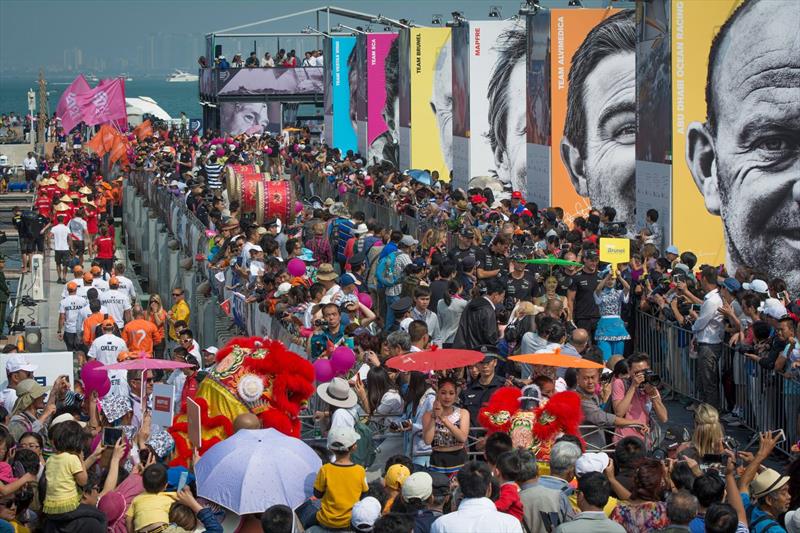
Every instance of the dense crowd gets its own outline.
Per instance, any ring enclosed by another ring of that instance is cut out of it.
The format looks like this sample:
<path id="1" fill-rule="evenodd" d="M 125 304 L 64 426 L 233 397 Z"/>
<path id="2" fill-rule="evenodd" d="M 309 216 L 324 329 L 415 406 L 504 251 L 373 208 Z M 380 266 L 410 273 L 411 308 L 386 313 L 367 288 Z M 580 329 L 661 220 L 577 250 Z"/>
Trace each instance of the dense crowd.
<path id="1" fill-rule="evenodd" d="M 599 262 L 599 238 L 621 233 L 612 208 L 603 208 L 568 221 L 560 208 L 538 206 L 512 191 L 454 189 L 434 175 L 420 179 L 313 142 L 305 131 L 299 135 L 244 137 L 214 143 L 212 134 L 188 139 L 161 133 L 138 143 L 130 168 L 170 191 L 207 228 L 210 241 L 206 259 L 215 291 L 222 296 L 234 290 L 278 321 L 312 362 L 329 360 L 340 346 L 352 347 L 358 360 L 344 377 L 321 378 L 308 413 L 320 435 L 308 436 L 323 461 L 306 504 L 294 509 L 279 505 L 239 519 L 238 531 L 512 532 L 643 531 L 800 531 L 800 463 L 795 460 L 783 474 L 764 466 L 781 437 L 777 432 L 762 433 L 755 454 L 742 450 L 726 436 L 723 422 L 735 423 L 747 405 L 736 405 L 735 387 L 749 387 L 748 377 L 757 371 L 791 378 L 800 366 L 797 295 L 787 295 L 785 283 L 743 268 L 732 274 L 660 242 L 657 211 L 648 212 L 648 225 L 631 233 L 631 261 L 611 266 Z M 180 468 L 168 467 L 176 448 L 169 432 L 151 422 L 152 383 L 172 384 L 176 403 L 182 405 L 216 364 L 217 346 L 199 346 L 190 327 L 192 312 L 183 287 L 172 287 L 170 303 L 155 294 L 141 298 L 115 247 L 113 209 L 120 202 L 119 183 L 101 175 L 102 161 L 82 150 L 58 148 L 27 176 L 37 190 L 35 208 L 15 213 L 23 255 L 51 248 L 63 290 L 57 329 L 77 367 L 140 358 L 170 359 L 188 363 L 189 368 L 167 372 L 110 372 L 110 391 L 102 397 L 60 378 L 49 391 L 32 379 L 37 369 L 23 354 L 12 354 L 5 363 L 9 387 L 2 392 L 5 416 L 0 443 L 0 526 L 16 531 L 162 531 L 223 530 L 224 509 L 199 497 L 194 480 L 179 490 Z M 643 315 L 687 331 L 686 350 L 670 357 L 697 357 L 699 389 L 693 432 L 681 436 L 668 429 L 668 413 L 649 354 L 634 351 L 631 336 Z M 580 433 L 555 437 L 547 455 L 517 444 L 518 434 L 480 430 L 481 409 L 502 387 L 518 387 L 540 407 L 564 390 L 578 395 L 583 415 Z M 295 217 L 269 218 L 259 225 L 224 189 L 224 169 L 232 164 L 256 164 L 303 192 L 325 184 L 338 195 L 305 196 Z M 477 364 L 436 373 L 400 372 L 387 363 L 391 357 L 435 348 L 469 349 L 483 352 Z M 404 214 L 435 222 L 418 236 L 349 208 L 350 194 L 391 206 Z M 605 369 L 542 366 L 515 362 L 509 355 L 559 352 Z M 764 429 L 784 428 L 785 438 L 798 439 L 796 412 L 783 419 L 764 419 Z M 106 429 L 122 429 L 120 439 L 104 444 Z M 737 346 L 729 361 L 722 358 L 724 344 Z M 792 379 L 771 394 L 791 393 Z"/>
<path id="2" fill-rule="evenodd" d="M 253 51 L 246 57 L 239 53 L 234 54 L 230 61 L 223 55 L 218 55 L 214 60 L 214 67 L 223 70 L 231 68 L 270 68 L 279 67 L 284 68 L 307 67 L 322 67 L 324 64 L 323 51 L 317 49 L 305 52 L 303 58 L 299 59 L 297 53 L 294 49 L 287 51 L 281 47 L 274 55 L 269 52 L 265 52 L 263 57 L 259 59 L 257 52 Z M 207 58 L 201 56 L 198 60 L 198 64 L 203 68 L 209 67 Z"/>

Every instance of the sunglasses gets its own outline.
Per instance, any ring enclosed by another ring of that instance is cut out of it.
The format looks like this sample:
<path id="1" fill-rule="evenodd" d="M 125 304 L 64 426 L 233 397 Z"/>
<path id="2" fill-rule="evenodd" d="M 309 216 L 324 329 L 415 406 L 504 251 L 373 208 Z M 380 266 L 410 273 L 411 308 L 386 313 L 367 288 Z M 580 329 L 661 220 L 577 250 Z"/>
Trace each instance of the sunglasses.
<path id="1" fill-rule="evenodd" d="M 181 296 L 184 294 L 182 293 L 173 293 L 172 296 L 175 297 Z"/>
<path id="2" fill-rule="evenodd" d="M 15 500 L 10 500 L 6 501 L 0 501 L 0 506 L 8 508 L 12 508 L 17 506 L 17 505 Z"/>

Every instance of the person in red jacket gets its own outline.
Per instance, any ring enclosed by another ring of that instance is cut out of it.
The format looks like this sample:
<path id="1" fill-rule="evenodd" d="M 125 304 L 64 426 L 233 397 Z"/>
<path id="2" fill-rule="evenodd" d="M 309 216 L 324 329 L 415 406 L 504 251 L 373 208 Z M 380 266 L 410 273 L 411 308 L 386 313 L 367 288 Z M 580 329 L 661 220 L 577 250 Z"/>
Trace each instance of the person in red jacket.
<path id="1" fill-rule="evenodd" d="M 520 475 L 521 461 L 519 454 L 515 449 L 501 454 L 497 459 L 494 471 L 495 478 L 500 482 L 500 493 L 499 498 L 494 502 L 497 510 L 511 515 L 520 520 L 523 520 L 523 506 L 519 494 L 520 490 L 517 481 Z"/>
<path id="2" fill-rule="evenodd" d="M 100 229 L 100 235 L 96 238 L 94 243 L 97 254 L 97 261 L 103 269 L 106 274 L 111 275 L 113 271 L 114 255 L 114 242 L 113 237 L 110 236 L 108 226 L 104 224 Z"/>

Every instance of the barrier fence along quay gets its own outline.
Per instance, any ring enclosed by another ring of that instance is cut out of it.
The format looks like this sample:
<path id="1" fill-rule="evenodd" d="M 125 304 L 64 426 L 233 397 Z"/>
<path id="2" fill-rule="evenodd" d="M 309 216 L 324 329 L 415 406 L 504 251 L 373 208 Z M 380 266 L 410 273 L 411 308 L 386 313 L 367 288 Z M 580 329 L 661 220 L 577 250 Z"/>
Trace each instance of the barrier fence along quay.
<path id="1" fill-rule="evenodd" d="M 753 432 L 784 429 L 786 439 L 775 448 L 789 457 L 792 443 L 797 442 L 800 413 L 800 381 L 794 376 L 763 368 L 753 361 L 748 359 L 739 351 L 725 344 L 719 361 L 720 377 L 720 397 L 724 407 L 738 412 L 743 426 Z M 693 335 L 691 331 L 679 327 L 675 324 L 643 312 L 637 312 L 634 340 L 636 350 L 647 353 L 650 357 L 652 370 L 659 374 L 665 387 L 671 391 L 694 401 L 700 402 L 697 368 L 698 360 L 692 346 Z M 723 387 L 722 373 L 731 374 L 733 386 Z"/>
<path id="2" fill-rule="evenodd" d="M 205 260 L 209 251 L 209 237 L 204 226 L 185 205 L 182 199 L 154 180 L 153 172 L 133 171 L 127 180 L 124 201 L 125 230 L 128 248 L 135 253 L 148 292 L 160 294 L 167 307 L 172 288 L 178 286 L 184 289 L 191 309 L 190 326 L 201 346 L 221 346 L 236 335 L 268 337 L 282 341 L 290 349 L 306 359 L 308 355 L 301 340 L 286 329 L 279 319 L 259 309 L 258 303 L 247 303 L 245 295 L 231 289 L 231 274 L 229 270 L 213 270 Z M 734 390 L 722 391 L 720 396 L 729 408 L 738 407 L 743 425 L 753 431 L 784 428 L 788 439 L 777 448 L 788 456 L 791 445 L 798 437 L 798 418 L 800 414 L 800 381 L 760 367 L 726 345 L 720 360 L 720 370 L 732 369 Z M 665 389 L 697 401 L 697 360 L 693 359 L 692 332 L 643 312 L 637 312 L 634 340 L 635 348 L 650 355 L 653 370 L 660 374 Z M 415 218 L 398 213 L 390 206 L 376 203 L 351 193 L 340 194 L 324 177 L 303 179 L 302 189 L 305 196 L 331 197 L 345 203 L 350 211 L 363 211 L 365 215 L 419 237 L 426 228 Z M 311 413 L 322 407 L 317 397 L 313 397 L 302 418 L 305 435 L 312 439 L 320 433 Z M 607 433 L 607 442 L 612 443 L 613 429 L 582 426 L 583 432 L 600 431 Z M 230 316 L 222 311 L 220 304 L 230 298 Z M 225 281 L 218 279 L 221 272 Z"/>

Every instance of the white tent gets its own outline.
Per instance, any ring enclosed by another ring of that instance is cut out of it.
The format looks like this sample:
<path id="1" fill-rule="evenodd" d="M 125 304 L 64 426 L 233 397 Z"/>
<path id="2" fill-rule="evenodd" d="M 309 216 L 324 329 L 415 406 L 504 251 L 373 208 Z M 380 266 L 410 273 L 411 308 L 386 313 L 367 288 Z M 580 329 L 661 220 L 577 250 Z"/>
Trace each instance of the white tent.
<path id="1" fill-rule="evenodd" d="M 172 120 L 169 114 L 158 105 L 156 101 L 149 97 L 145 96 L 141 96 L 134 98 L 126 98 L 126 109 L 129 124 L 133 126 L 140 124 L 143 120 L 142 115 L 149 114 L 161 120 L 168 121 Z"/>

